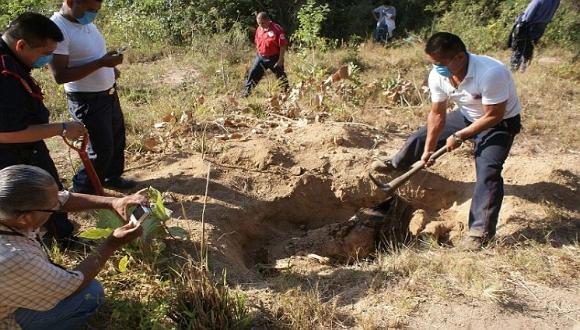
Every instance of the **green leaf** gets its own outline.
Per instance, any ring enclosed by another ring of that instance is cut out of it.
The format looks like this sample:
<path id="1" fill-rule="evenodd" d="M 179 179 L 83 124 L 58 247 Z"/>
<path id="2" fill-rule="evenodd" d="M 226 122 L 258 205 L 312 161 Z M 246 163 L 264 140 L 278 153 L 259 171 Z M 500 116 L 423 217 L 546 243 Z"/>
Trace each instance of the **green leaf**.
<path id="1" fill-rule="evenodd" d="M 116 212 L 111 210 L 103 209 L 96 212 L 96 219 L 97 217 L 96 226 L 98 228 L 110 228 L 114 229 L 124 225 L 124 222 Z"/>
<path id="2" fill-rule="evenodd" d="M 171 217 L 172 211 L 165 208 L 162 195 L 158 190 L 150 186 L 148 190 L 148 195 L 149 199 L 152 203 L 152 213 L 161 221 L 166 221 Z"/>
<path id="3" fill-rule="evenodd" d="M 188 232 L 184 229 L 180 227 L 169 227 L 168 230 L 170 235 L 183 239 L 187 239 L 189 237 Z"/>
<path id="4" fill-rule="evenodd" d="M 79 237 L 83 238 L 96 240 L 97 239 L 107 238 L 113 231 L 113 229 L 109 228 L 92 228 L 80 233 Z"/>
<path id="5" fill-rule="evenodd" d="M 163 229 L 161 223 L 156 217 L 152 216 L 150 216 L 142 222 L 141 226 L 143 227 L 143 231 L 142 238 L 144 242 L 147 242 L 154 238 L 159 237 L 163 231 Z"/>
<path id="6" fill-rule="evenodd" d="M 127 266 L 129 262 L 129 257 L 130 256 L 126 255 L 119 261 L 118 266 L 119 271 L 123 273 L 124 272 L 127 270 Z"/>

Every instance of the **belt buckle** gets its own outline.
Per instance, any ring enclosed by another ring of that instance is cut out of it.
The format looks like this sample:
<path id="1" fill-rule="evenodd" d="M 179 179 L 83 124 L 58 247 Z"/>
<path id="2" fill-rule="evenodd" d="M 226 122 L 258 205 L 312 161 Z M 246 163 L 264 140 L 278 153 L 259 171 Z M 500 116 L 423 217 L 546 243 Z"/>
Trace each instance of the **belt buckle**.
<path id="1" fill-rule="evenodd" d="M 110 90 L 109 88 L 108 95 L 113 95 L 115 93 L 115 89 L 113 86 Z"/>

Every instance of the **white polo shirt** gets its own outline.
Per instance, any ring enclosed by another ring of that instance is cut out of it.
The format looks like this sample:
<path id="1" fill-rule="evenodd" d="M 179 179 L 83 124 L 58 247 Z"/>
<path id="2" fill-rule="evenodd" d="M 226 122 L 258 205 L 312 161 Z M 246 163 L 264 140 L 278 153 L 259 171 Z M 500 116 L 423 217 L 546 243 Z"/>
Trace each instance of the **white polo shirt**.
<path id="1" fill-rule="evenodd" d="M 94 24 L 82 25 L 68 20 L 59 12 L 55 12 L 51 18 L 59 27 L 64 36 L 64 40 L 58 44 L 54 54 L 69 56 L 69 67 L 76 67 L 97 60 L 107 53 L 105 41 L 103 37 Z M 85 77 L 76 81 L 65 83 L 64 86 L 66 92 L 99 92 L 109 90 L 115 83 L 115 76 L 113 68 L 104 67 L 97 70 Z"/>
<path id="2" fill-rule="evenodd" d="M 469 61 L 467 73 L 464 79 L 456 89 L 452 84 L 451 79 L 440 75 L 433 69 L 431 70 L 428 81 L 431 94 L 431 98 L 432 102 L 442 102 L 448 100 L 453 101 L 464 116 L 469 120 L 473 122 L 484 115 L 483 105 L 490 105 L 502 103 L 507 100 L 506 111 L 504 115 L 504 119 L 513 117 L 520 113 L 521 109 L 514 82 L 511 73 L 503 63 L 490 57 L 472 54 L 469 54 Z"/>

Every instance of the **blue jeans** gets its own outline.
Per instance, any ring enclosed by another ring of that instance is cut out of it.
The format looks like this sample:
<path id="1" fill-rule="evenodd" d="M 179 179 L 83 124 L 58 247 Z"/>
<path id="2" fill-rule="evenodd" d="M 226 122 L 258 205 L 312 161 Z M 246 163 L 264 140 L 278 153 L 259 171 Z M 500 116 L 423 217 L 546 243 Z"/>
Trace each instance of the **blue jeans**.
<path id="1" fill-rule="evenodd" d="M 100 283 L 96 280 L 92 280 L 87 287 L 80 292 L 63 300 L 50 310 L 46 311 L 41 311 L 19 308 L 15 313 L 17 323 L 25 330 L 31 329 L 46 330 L 59 329 L 57 330 L 80 329 L 96 311 L 103 301 L 104 291 Z"/>
<path id="2" fill-rule="evenodd" d="M 279 81 L 284 91 L 287 91 L 289 88 L 289 84 L 288 79 L 283 67 L 275 66 L 280 56 L 276 55 L 271 57 L 264 57 L 259 54 L 258 53 L 247 78 L 242 96 L 247 96 L 251 93 L 252 89 L 256 86 L 263 76 L 266 70 L 271 70 L 275 75 Z"/>
<path id="3" fill-rule="evenodd" d="M 81 93 L 67 94 L 69 112 L 76 119 L 83 122 L 89 132 L 90 138 L 88 153 L 97 174 L 101 182 L 120 177 L 124 171 L 124 154 L 126 143 L 124 118 L 116 90 L 113 94 L 102 93 L 98 95 L 94 93 Z M 73 178 L 73 191 L 91 194 L 95 191 L 85 170 L 82 166 Z"/>
<path id="4" fill-rule="evenodd" d="M 495 235 L 498 218 L 504 194 L 503 179 L 501 175 L 504 163 L 509 153 L 515 136 L 521 130 L 520 114 L 511 118 L 505 119 L 494 127 L 486 129 L 472 137 L 475 143 L 475 148 L 474 152 L 476 169 L 476 181 L 469 216 L 469 235 L 484 238 L 490 238 Z M 407 169 L 422 156 L 426 140 L 427 129 L 425 125 L 410 136 L 401 149 L 391 160 L 394 167 L 400 169 Z M 447 114 L 444 128 L 437 143 L 437 148 L 444 147 L 447 137 L 471 124 L 459 111 L 453 111 Z"/>

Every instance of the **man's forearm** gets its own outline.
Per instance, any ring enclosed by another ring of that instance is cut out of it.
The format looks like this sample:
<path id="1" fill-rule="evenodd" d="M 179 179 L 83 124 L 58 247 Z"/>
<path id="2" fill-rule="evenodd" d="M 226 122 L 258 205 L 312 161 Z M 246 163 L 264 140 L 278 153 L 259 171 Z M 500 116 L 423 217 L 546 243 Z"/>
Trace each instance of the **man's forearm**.
<path id="1" fill-rule="evenodd" d="M 284 47 L 280 47 L 279 57 L 279 61 L 284 61 L 284 58 L 287 46 L 282 46 Z"/>
<path id="2" fill-rule="evenodd" d="M 71 294 L 71 296 L 76 294 L 86 287 L 96 276 L 106 262 L 121 245 L 115 243 L 113 238 L 109 237 L 100 245 L 95 248 L 74 270 L 79 271 L 84 275 L 83 281 L 77 290 Z"/>
<path id="3" fill-rule="evenodd" d="M 63 205 L 62 210 L 66 212 L 73 212 L 89 210 L 98 209 L 113 209 L 113 201 L 117 198 L 111 197 L 73 193 L 71 193 L 69 198 L 67 202 Z"/>
<path id="4" fill-rule="evenodd" d="M 53 75 L 55 80 L 58 84 L 62 84 L 82 79 L 99 69 L 103 67 L 103 65 L 100 60 L 96 60 L 86 64 L 75 67 L 68 67 L 65 69 L 58 71 L 58 72 L 53 69 Z"/>
<path id="5" fill-rule="evenodd" d="M 466 139 L 471 137 L 486 129 L 493 127 L 500 123 L 504 118 L 501 116 L 497 116 L 486 114 L 465 128 L 457 132 L 457 133 L 462 139 Z"/>
<path id="6" fill-rule="evenodd" d="M 0 133 L 0 143 L 27 143 L 41 141 L 41 140 L 56 136 L 61 134 L 63 130 L 62 123 L 54 123 L 50 124 L 32 125 L 25 129 L 14 132 L 8 132 Z"/>
<path id="7" fill-rule="evenodd" d="M 444 113 L 438 113 L 431 111 L 428 116 L 427 127 L 427 135 L 426 139 L 425 150 L 432 151 L 436 149 L 438 139 L 440 134 L 443 129 L 445 124 L 446 114 Z"/>

